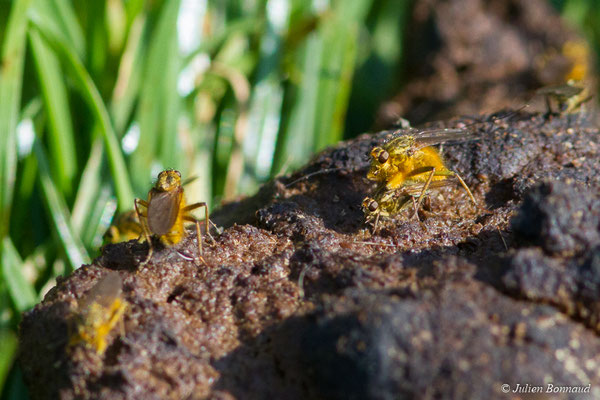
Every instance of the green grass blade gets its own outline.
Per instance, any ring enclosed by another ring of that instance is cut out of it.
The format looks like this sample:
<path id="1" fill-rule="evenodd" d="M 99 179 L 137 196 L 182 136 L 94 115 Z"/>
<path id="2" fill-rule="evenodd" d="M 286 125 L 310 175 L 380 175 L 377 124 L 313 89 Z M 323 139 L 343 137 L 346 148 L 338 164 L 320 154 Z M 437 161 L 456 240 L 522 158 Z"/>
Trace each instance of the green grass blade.
<path id="1" fill-rule="evenodd" d="M 57 33 L 65 43 L 77 53 L 82 59 L 85 55 L 85 36 L 83 31 L 76 18 L 71 2 L 63 0 L 34 0 L 29 14 L 32 19 L 43 20 L 45 24 L 51 27 L 53 31 Z"/>
<path id="2" fill-rule="evenodd" d="M 272 174 L 278 174 L 283 167 L 292 168 L 301 164 L 314 152 L 339 141 L 342 137 L 344 118 L 348 103 L 353 75 L 356 63 L 357 44 L 360 27 L 363 23 L 372 4 L 372 0 L 357 0 L 349 3 L 335 2 L 333 8 L 321 14 L 316 30 L 308 32 L 305 41 L 298 49 L 297 54 L 299 69 L 294 75 L 293 85 L 286 90 L 283 108 L 283 121 L 275 154 Z"/>
<path id="3" fill-rule="evenodd" d="M 288 89 L 284 99 L 284 123 L 278 139 L 272 171 L 273 176 L 284 170 L 298 166 L 311 155 L 314 147 L 314 129 L 317 110 L 315 106 L 318 100 L 318 87 L 323 43 L 321 38 L 315 35 L 311 35 L 307 39 L 304 47 L 299 50 L 299 58 L 300 72 L 302 81 L 298 85 Z"/>
<path id="4" fill-rule="evenodd" d="M 57 22 L 61 25 L 63 31 L 68 39 L 68 41 L 80 58 L 85 56 L 85 49 L 84 32 L 78 21 L 71 2 L 63 0 L 50 0 L 49 2 L 54 10 L 55 10 Z"/>
<path id="5" fill-rule="evenodd" d="M 178 153 L 178 122 L 180 103 L 180 96 L 177 89 L 177 84 L 182 63 L 182 58 L 179 48 L 177 32 L 177 21 L 181 2 L 172 0 L 166 4 L 156 33 L 156 37 L 150 49 L 150 61 L 156 61 L 159 57 L 163 60 L 162 65 L 150 63 L 152 69 L 158 69 L 163 75 L 161 81 L 163 86 L 161 100 L 164 117 L 160 130 L 162 130 L 159 155 L 162 165 L 182 169 L 181 158 Z M 153 71 L 152 75 L 157 74 Z"/>
<path id="6" fill-rule="evenodd" d="M 253 178 L 259 181 L 263 181 L 267 179 L 270 173 L 272 165 L 276 139 L 279 128 L 281 107 L 283 99 L 283 89 L 279 83 L 276 76 L 271 75 L 256 85 L 252 101 L 249 110 L 248 133 L 245 139 L 244 148 L 245 157 L 254 172 Z M 248 192 L 251 187 L 242 188 L 242 191 Z"/>
<path id="7" fill-rule="evenodd" d="M 249 107 L 247 132 L 244 143 L 244 152 L 246 163 L 250 165 L 254 174 L 248 182 L 241 181 L 246 186 L 240 188 L 242 192 L 250 192 L 256 188 L 250 185 L 265 180 L 269 177 L 272 165 L 276 139 L 280 124 L 280 116 L 283 99 L 283 88 L 280 82 L 279 67 L 283 53 L 283 39 L 282 35 L 286 24 L 276 18 L 283 19 L 268 14 L 267 26 L 261 38 L 261 47 L 259 51 L 259 61 L 257 66 L 256 79 Z M 285 15 L 285 20 L 289 20 L 289 15 Z"/>
<path id="8" fill-rule="evenodd" d="M 106 2 L 103 0 L 87 0 L 85 9 L 87 24 L 86 28 L 87 42 L 87 56 L 84 62 L 87 67 L 88 73 L 97 81 L 99 91 L 104 94 L 103 87 L 100 85 L 105 81 L 101 79 L 107 63 L 107 59 L 108 39 L 106 29 L 107 25 L 106 18 Z"/>
<path id="9" fill-rule="evenodd" d="M 86 222 L 84 231 L 82 235 L 82 240 L 87 247 L 96 251 L 102 244 L 102 236 L 107 228 L 107 221 L 109 223 L 114 213 L 115 205 L 111 195 L 109 185 L 105 185 L 101 187 L 98 193 L 97 199 L 94 203 Z"/>
<path id="10" fill-rule="evenodd" d="M 16 128 L 18 120 L 23 74 L 23 69 L 26 41 L 27 11 L 31 0 L 17 0 L 12 3 L 12 7 L 8 22 L 1 55 L 0 67 L 0 186 L 2 190 L 0 194 L 0 239 L 4 238 L 8 231 L 10 220 L 10 210 L 15 186 L 16 168 Z M 2 245 L 0 240 L 0 256 L 2 253 Z"/>
<path id="11" fill-rule="evenodd" d="M 169 61 L 166 67 L 166 75 L 163 80 L 164 84 L 163 108 L 164 118 L 161 128 L 162 130 L 159 156 L 162 166 L 182 169 L 183 165 L 179 154 L 178 137 L 178 125 L 180 102 L 180 96 L 177 89 L 178 72 L 180 68 L 180 58 L 178 53 L 177 38 L 174 34 L 173 41 L 169 47 L 172 49 L 171 54 L 167 55 Z"/>
<path id="12" fill-rule="evenodd" d="M 16 356 L 18 345 L 17 335 L 11 330 L 5 329 L 0 329 L 0 393 L 2 393 L 3 387 L 11 367 Z"/>
<path id="13" fill-rule="evenodd" d="M 235 101 L 231 96 L 226 101 L 224 109 L 220 114 L 218 129 L 218 133 L 215 144 L 213 159 L 213 186 L 212 190 L 215 195 L 220 197 L 224 195 L 227 171 L 230 164 L 231 156 L 234 145 L 236 119 L 237 115 L 235 111 Z"/>
<path id="14" fill-rule="evenodd" d="M 59 245 L 51 237 L 47 237 L 44 241 L 33 250 L 24 260 L 24 268 L 28 271 L 32 271 L 36 278 L 39 278 L 49 271 L 51 267 L 50 263 L 54 261 Z M 46 281 L 46 285 L 53 280 Z"/>
<path id="15" fill-rule="evenodd" d="M 237 35 L 252 35 L 264 30 L 265 26 L 264 25 L 265 22 L 263 18 L 257 18 L 256 16 L 246 17 L 241 16 L 239 20 L 235 20 L 229 21 L 227 25 L 223 27 L 223 31 L 215 32 L 214 36 L 207 37 L 196 50 L 185 56 L 183 63 L 186 67 L 191 63 L 196 56 L 200 54 L 216 54 L 218 49 L 227 41 L 227 39 Z"/>
<path id="16" fill-rule="evenodd" d="M 383 101 L 392 96 L 397 89 L 396 84 L 401 78 L 398 66 L 401 60 L 403 49 L 405 29 L 411 8 L 410 2 L 384 2 L 374 5 L 369 17 L 369 30 L 372 34 L 370 41 L 362 43 L 357 50 L 359 54 L 357 58 L 362 59 L 355 72 L 352 84 L 352 92 L 346 112 L 345 131 L 346 138 L 353 137 L 372 128 L 377 111 Z"/>
<path id="17" fill-rule="evenodd" d="M 4 400 L 25 400 L 30 398 L 28 391 L 23 378 L 23 374 L 20 366 L 15 362 L 9 373 L 8 378 L 5 384 L 4 391 L 2 398 Z"/>
<path id="18" fill-rule="evenodd" d="M 178 48 L 176 23 L 180 4 L 180 0 L 174 0 L 163 4 L 157 26 L 150 39 L 150 47 L 140 97 L 140 103 L 137 115 L 141 132 L 139 145 L 132 157 L 132 170 L 139 171 L 151 171 L 152 162 L 157 159 L 162 163 L 161 167 L 167 167 L 180 168 L 179 159 L 176 152 L 177 140 L 177 112 L 179 100 L 176 88 L 181 59 Z M 138 188 L 147 188 L 148 175 L 141 173 L 135 177 Z"/>
<path id="19" fill-rule="evenodd" d="M 120 209 L 124 210 L 131 209 L 133 202 L 133 194 L 126 166 L 121 149 L 107 110 L 99 92 L 87 71 L 75 53 L 47 26 L 39 26 L 40 20 L 34 21 L 35 28 L 39 30 L 44 38 L 48 41 L 61 57 L 66 66 L 68 66 L 71 76 L 77 85 L 81 93 L 91 110 L 97 122 L 105 144 L 110 168 Z"/>
<path id="20" fill-rule="evenodd" d="M 90 259 L 85 249 L 78 236 L 75 235 L 70 222 L 71 219 L 64 201 L 52 180 L 48 171 L 48 162 L 44 149 L 36 138 L 33 147 L 39 166 L 38 171 L 45 202 L 52 220 L 52 226 L 58 238 L 62 245 L 70 264 L 73 269 L 79 268 L 83 264 L 88 264 Z"/>
<path id="21" fill-rule="evenodd" d="M 2 277 L 3 273 L 0 267 L 0 329 L 10 328 L 12 326 L 14 311 L 13 303 L 10 297 L 10 294 L 8 290 L 6 281 Z"/>
<path id="22" fill-rule="evenodd" d="M 85 167 L 82 173 L 81 179 L 72 210 L 71 221 L 75 232 L 81 237 L 83 233 L 85 222 L 88 217 L 96 199 L 97 192 L 102 183 L 101 178 L 101 171 L 103 152 L 103 146 L 99 136 L 92 144 L 91 150 Z"/>
<path id="23" fill-rule="evenodd" d="M 37 297 L 33 285 L 27 281 L 23 274 L 23 262 L 20 257 L 11 240 L 8 237 L 3 240 L 2 269 L 2 278 L 6 282 L 8 291 L 16 309 L 20 312 L 27 310 L 37 303 Z"/>
<path id="24" fill-rule="evenodd" d="M 131 26 L 123 54 L 120 61 L 116 84 L 114 87 L 110 104 L 110 113 L 113 119 L 116 132 L 121 138 L 125 132 L 137 98 L 142 81 L 141 77 L 143 72 L 144 61 L 146 54 L 146 47 L 143 40 L 143 34 L 146 27 L 146 19 L 144 15 L 139 15 L 133 22 Z"/>
<path id="25" fill-rule="evenodd" d="M 345 109 L 344 104 L 339 105 L 342 96 L 347 98 L 348 90 L 348 70 L 353 68 L 353 57 L 346 57 L 353 43 L 345 36 L 349 34 L 348 29 L 341 29 L 335 27 L 325 26 L 323 36 L 323 51 L 318 83 L 318 95 L 314 106 L 319 110 L 315 114 L 315 124 L 313 132 L 314 142 L 313 147 L 314 151 L 320 150 L 330 144 L 335 143 L 341 139 L 341 134 L 338 123 L 334 126 L 335 113 L 341 108 Z M 346 58 L 350 58 L 350 63 L 346 62 Z"/>
<path id="26" fill-rule="evenodd" d="M 320 150 L 327 146 L 338 142 L 342 137 L 345 115 L 348 103 L 353 75 L 356 63 L 357 45 L 359 31 L 373 0 L 356 0 L 348 4 L 337 3 L 333 16 L 321 25 L 320 33 L 324 43 L 321 68 L 319 78 L 318 101 L 314 104 L 317 108 L 314 132 L 314 151 Z"/>
<path id="27" fill-rule="evenodd" d="M 49 125 L 48 136 L 53 176 L 57 177 L 58 185 L 67 198 L 72 194 L 72 184 L 77 172 L 77 163 L 74 139 L 73 125 L 68 102 L 67 91 L 64 81 L 64 75 L 61 70 L 59 62 L 48 46 L 36 30 L 29 30 L 29 38 L 36 67 Z"/>

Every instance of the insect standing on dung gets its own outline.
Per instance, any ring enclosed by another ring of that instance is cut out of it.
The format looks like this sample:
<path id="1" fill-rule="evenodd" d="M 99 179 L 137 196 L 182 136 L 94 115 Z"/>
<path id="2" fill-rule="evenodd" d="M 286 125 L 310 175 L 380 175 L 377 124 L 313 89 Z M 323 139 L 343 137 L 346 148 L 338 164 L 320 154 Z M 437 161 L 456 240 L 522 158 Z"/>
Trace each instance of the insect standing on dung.
<path id="1" fill-rule="evenodd" d="M 373 223 L 375 228 L 380 217 L 390 217 L 397 214 L 412 203 L 416 213 L 429 190 L 458 183 L 463 187 L 473 204 L 478 207 L 472 193 L 460 175 L 447 168 L 438 150 L 432 146 L 448 142 L 462 142 L 476 139 L 475 134 L 465 129 L 404 130 L 393 137 L 382 146 L 375 147 L 370 151 L 371 163 L 367 178 L 379 184 L 373 195 L 364 199 L 363 208 L 368 223 Z"/>
<path id="2" fill-rule="evenodd" d="M 181 182 L 181 175 L 179 171 L 169 169 L 160 173 L 154 186 L 148 193 L 148 200 L 135 199 L 134 203 L 137 216 L 141 224 L 144 237 L 149 244 L 148 256 L 142 265 L 147 263 L 151 258 L 153 251 L 151 236 L 156 234 L 163 245 L 168 247 L 179 243 L 185 235 L 184 222 L 191 222 L 195 224 L 197 236 L 198 252 L 198 259 L 204 264 L 200 223 L 190 212 L 204 206 L 205 214 L 205 231 L 210 237 L 209 228 L 209 216 L 207 204 L 201 201 L 187 206 Z"/>
<path id="3" fill-rule="evenodd" d="M 103 240 L 104 244 L 113 244 L 140 238 L 143 234 L 141 225 L 138 218 L 135 210 L 130 210 L 116 216 L 112 223 L 103 236 Z"/>
<path id="4" fill-rule="evenodd" d="M 75 316 L 75 327 L 74 332 L 70 335 L 69 348 L 72 348 L 82 341 L 87 346 L 93 348 L 98 355 L 102 355 L 105 351 L 108 345 L 108 336 L 117 324 L 122 321 L 122 317 L 128 305 L 121 296 L 122 290 L 122 280 L 118 272 L 111 271 L 102 278 L 78 302 L 78 310 Z M 121 324 L 121 333 L 124 334 L 124 328 Z"/>

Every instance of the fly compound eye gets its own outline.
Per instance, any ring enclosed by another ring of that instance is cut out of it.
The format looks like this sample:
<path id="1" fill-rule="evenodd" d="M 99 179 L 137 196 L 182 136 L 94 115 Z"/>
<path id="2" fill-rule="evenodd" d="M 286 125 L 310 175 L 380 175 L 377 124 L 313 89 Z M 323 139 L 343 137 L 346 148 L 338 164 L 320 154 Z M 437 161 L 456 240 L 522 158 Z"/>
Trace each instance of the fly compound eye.
<path id="1" fill-rule="evenodd" d="M 379 154 L 378 159 L 379 163 L 384 164 L 389 158 L 389 153 L 386 151 L 384 150 Z"/>
<path id="2" fill-rule="evenodd" d="M 379 205 L 378 205 L 377 201 L 376 201 L 372 199 L 368 204 L 368 210 L 371 212 L 373 212 L 377 210 Z"/>

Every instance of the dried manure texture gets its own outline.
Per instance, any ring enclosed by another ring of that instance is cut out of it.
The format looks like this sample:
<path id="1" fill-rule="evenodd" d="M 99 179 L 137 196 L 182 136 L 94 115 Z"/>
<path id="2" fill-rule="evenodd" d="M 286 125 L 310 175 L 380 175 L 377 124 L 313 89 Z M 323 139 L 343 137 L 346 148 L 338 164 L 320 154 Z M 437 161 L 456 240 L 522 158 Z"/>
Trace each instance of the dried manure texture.
<path id="1" fill-rule="evenodd" d="M 21 364 L 33 398 L 178 399 L 320 399 L 452 399 L 471 398 L 506 399 L 501 384 L 568 385 L 590 389 L 589 398 L 600 398 L 600 201 L 599 132 L 582 114 L 561 117 L 521 112 L 497 122 L 485 116 L 473 127 L 480 140 L 442 147 L 447 165 L 462 175 L 484 209 L 475 209 L 462 189 L 450 187 L 434 190 L 416 219 L 405 212 L 383 223 L 375 235 L 363 224 L 362 199 L 373 190 L 373 183 L 365 179 L 370 148 L 383 143 L 391 132 L 363 136 L 322 152 L 301 171 L 266 184 L 255 196 L 226 205 L 212 215 L 215 222 L 226 230 L 204 245 L 205 268 L 178 254 L 196 255 L 195 235 L 191 233 L 174 248 L 163 248 L 156 240 L 154 256 L 144 268 L 137 265 L 146 256 L 147 244 L 134 241 L 107 246 L 98 259 L 59 282 L 39 305 L 25 315 L 21 327 Z M 123 299 L 129 304 L 123 320 L 123 335 L 116 329 L 108 336 L 108 348 L 102 356 L 82 345 L 67 349 L 71 320 L 78 301 L 109 270 L 117 270 L 123 281 Z M 475 121 L 465 118 L 446 121 L 436 126 L 462 127 Z M 574 393 L 559 393 L 556 398 L 586 398 Z"/>

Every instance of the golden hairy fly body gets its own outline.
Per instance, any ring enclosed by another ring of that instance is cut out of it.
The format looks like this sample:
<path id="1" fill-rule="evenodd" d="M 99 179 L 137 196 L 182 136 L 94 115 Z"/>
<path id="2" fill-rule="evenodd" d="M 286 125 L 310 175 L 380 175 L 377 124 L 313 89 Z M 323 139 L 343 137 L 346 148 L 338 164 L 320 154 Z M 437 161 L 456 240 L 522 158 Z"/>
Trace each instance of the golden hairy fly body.
<path id="1" fill-rule="evenodd" d="M 455 172 L 447 168 L 438 150 L 433 145 L 439 144 L 451 141 L 463 141 L 472 140 L 476 138 L 473 134 L 464 129 L 449 129 L 417 130 L 412 129 L 398 133 L 382 146 L 374 147 L 370 153 L 371 163 L 367 178 L 379 183 L 374 195 L 363 199 L 363 209 L 368 223 L 372 222 L 376 225 L 380 217 L 391 217 L 407 207 L 412 202 L 416 212 L 424 198 L 430 189 L 449 185 L 458 182 L 464 188 L 472 202 L 477 206 L 473 195 L 460 176 Z"/>
<path id="2" fill-rule="evenodd" d="M 68 347 L 72 347 L 82 342 L 87 346 L 93 348 L 97 354 L 102 355 L 105 351 L 108 345 L 108 337 L 118 323 L 122 321 L 122 317 L 127 308 L 127 304 L 121 296 L 122 288 L 122 280 L 117 272 L 111 271 L 104 277 L 79 301 L 78 310 L 75 317 L 76 325 L 75 331 L 71 336 Z"/>
<path id="3" fill-rule="evenodd" d="M 183 222 L 185 203 L 182 188 L 176 179 L 173 187 L 168 187 L 165 183 L 161 182 L 162 178 L 170 178 L 168 174 L 160 177 L 156 187 L 150 190 L 148 198 L 148 203 L 146 219 L 148 227 L 152 233 L 157 235 L 162 243 L 167 246 L 173 245 L 179 243 L 185 234 Z M 174 176 L 178 179 L 178 175 Z"/>
<path id="4" fill-rule="evenodd" d="M 371 163 L 367 178 L 380 183 L 384 183 L 390 189 L 398 188 L 406 184 L 412 184 L 416 182 L 426 182 L 432 169 L 436 171 L 432 180 L 442 180 L 447 176 L 452 175 L 451 171 L 447 169 L 437 149 L 431 146 L 451 141 L 458 142 L 472 140 L 476 137 L 470 132 L 464 129 L 441 129 L 421 130 L 411 129 L 395 133 L 393 138 L 380 147 L 376 146 L 371 151 Z"/>
<path id="5" fill-rule="evenodd" d="M 415 201 L 415 197 L 398 190 L 379 190 L 371 197 L 367 197 L 363 200 L 362 207 L 365 214 L 366 222 L 372 224 L 376 225 L 380 217 L 381 218 L 388 218 L 397 214 L 407 208 L 411 203 Z"/>
<path id="6" fill-rule="evenodd" d="M 403 162 L 398 164 L 397 171 L 386 184 L 389 189 L 395 189 L 408 184 L 417 183 L 425 183 L 428 179 L 433 167 L 436 172 L 431 180 L 435 181 L 447 179 L 450 171 L 445 166 L 442 161 L 441 157 L 433 147 L 426 147 L 417 151 L 413 156 L 408 158 Z"/>
<path id="7" fill-rule="evenodd" d="M 103 354 L 107 347 L 107 337 L 120 320 L 126 308 L 126 304 L 120 299 L 116 297 L 108 308 L 106 308 L 98 303 L 94 303 L 90 305 L 83 323 L 78 325 L 78 337 L 88 345 L 96 350 L 97 354 Z"/>
<path id="8" fill-rule="evenodd" d="M 415 214 L 417 213 L 419 204 L 419 199 L 429 194 L 431 190 L 458 185 L 460 183 L 456 177 L 448 177 L 447 179 L 431 182 L 425 187 L 426 183 L 419 183 L 407 184 L 397 189 L 388 189 L 384 185 L 380 185 L 375 191 L 372 196 L 368 196 L 363 200 L 362 207 L 365 217 L 366 224 L 371 224 L 376 231 L 379 220 L 393 217 L 403 211 L 412 207 Z"/>
<path id="9" fill-rule="evenodd" d="M 113 243 L 117 243 L 137 239 L 142 235 L 142 228 L 136 213 L 134 209 L 120 214 L 114 219 L 112 223 L 103 236 L 104 244 Z"/>
<path id="10" fill-rule="evenodd" d="M 111 243 L 113 244 L 137 239 L 144 238 L 143 233 L 142 226 L 134 209 L 117 214 L 114 218 L 110 226 L 103 236 L 103 241 L 105 245 Z M 180 185 L 184 186 L 193 181 L 198 177 L 190 177 Z"/>
<path id="11" fill-rule="evenodd" d="M 203 206 L 205 210 L 205 231 L 209 234 L 209 217 L 207 204 L 203 202 L 186 205 L 180 172 L 175 170 L 165 170 L 160 173 L 154 186 L 149 192 L 147 201 L 135 199 L 135 210 L 141 225 L 143 234 L 149 245 L 149 250 L 147 258 L 142 264 L 147 263 L 151 258 L 153 250 L 151 237 L 156 236 L 164 246 L 168 247 L 179 243 L 185 236 L 185 222 L 195 223 L 196 228 L 198 248 L 198 258 L 204 263 L 202 256 L 202 239 L 199 222 L 190 212 Z"/>

